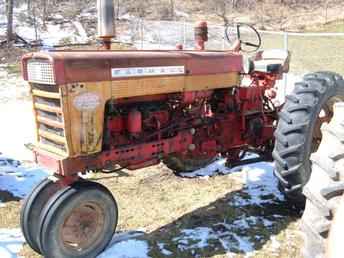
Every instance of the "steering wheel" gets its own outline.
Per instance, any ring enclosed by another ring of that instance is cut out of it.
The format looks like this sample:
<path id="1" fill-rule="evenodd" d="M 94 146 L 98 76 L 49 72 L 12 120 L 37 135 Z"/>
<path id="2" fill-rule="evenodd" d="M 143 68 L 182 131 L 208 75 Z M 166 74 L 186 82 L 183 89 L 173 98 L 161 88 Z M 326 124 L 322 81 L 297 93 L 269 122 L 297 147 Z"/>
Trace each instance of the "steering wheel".
<path id="1" fill-rule="evenodd" d="M 237 39 L 240 43 L 240 50 L 244 52 L 253 52 L 257 51 L 260 47 L 262 42 L 261 37 L 258 31 L 252 26 L 248 24 L 242 23 L 236 23 L 232 25 L 234 26 L 227 26 L 225 30 L 225 33 L 227 41 L 231 44 L 233 44 Z M 254 37 L 252 40 L 252 33 L 253 32 Z"/>

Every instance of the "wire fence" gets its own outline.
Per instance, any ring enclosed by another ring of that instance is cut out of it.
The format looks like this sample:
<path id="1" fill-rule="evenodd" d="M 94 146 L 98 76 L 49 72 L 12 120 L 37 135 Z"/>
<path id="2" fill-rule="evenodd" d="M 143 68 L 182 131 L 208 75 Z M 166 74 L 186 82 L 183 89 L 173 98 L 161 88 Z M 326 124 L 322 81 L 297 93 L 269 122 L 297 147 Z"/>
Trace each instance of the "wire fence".
<path id="1" fill-rule="evenodd" d="M 344 33 L 303 33 L 285 32 L 259 31 L 262 39 L 262 49 L 280 48 L 289 50 L 292 56 L 290 68 L 291 72 L 297 74 L 303 74 L 309 72 L 321 70 L 329 70 L 344 74 Z M 194 24 L 189 22 L 154 21 L 138 20 L 135 22 L 128 22 L 124 30 L 120 32 L 120 39 L 134 44 L 139 49 L 174 49 L 177 44 L 183 44 L 185 50 L 194 48 Z M 206 45 L 207 49 L 214 50 L 224 50 L 229 49 L 231 45 L 226 39 L 224 26 L 218 25 L 208 25 L 209 40 Z M 246 35 L 246 40 L 250 38 L 250 35 Z"/>

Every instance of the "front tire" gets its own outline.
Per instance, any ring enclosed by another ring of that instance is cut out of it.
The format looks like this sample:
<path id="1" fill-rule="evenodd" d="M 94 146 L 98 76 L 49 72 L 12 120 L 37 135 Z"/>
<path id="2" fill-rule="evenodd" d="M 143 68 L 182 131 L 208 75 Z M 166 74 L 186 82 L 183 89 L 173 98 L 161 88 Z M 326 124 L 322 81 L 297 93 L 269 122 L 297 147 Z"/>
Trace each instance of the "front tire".
<path id="1" fill-rule="evenodd" d="M 296 84 L 293 93 L 286 97 L 286 101 L 279 115 L 279 120 L 277 128 L 275 132 L 275 145 L 273 153 L 273 157 L 275 161 L 275 174 L 279 181 L 280 188 L 286 195 L 286 197 L 299 207 L 304 207 L 305 198 L 302 193 L 302 189 L 309 179 L 311 174 L 311 164 L 309 160 L 310 155 L 316 150 L 321 139 L 320 127 L 323 122 L 327 122 L 332 118 L 333 103 L 338 101 L 337 96 L 343 96 L 344 84 L 343 78 L 339 74 L 328 72 L 318 72 L 304 76 L 303 81 Z M 320 116 L 324 113 L 324 117 Z"/>
<path id="2" fill-rule="evenodd" d="M 118 212 L 117 205 L 111 193 L 103 186 L 97 183 L 91 182 L 77 182 L 71 186 L 58 192 L 50 199 L 42 213 L 40 219 L 40 229 L 39 240 L 40 248 L 45 257 L 56 258 L 62 258 L 66 257 L 73 258 L 91 258 L 95 257 L 102 252 L 111 240 L 117 226 Z"/>
<path id="3" fill-rule="evenodd" d="M 48 201 L 58 190 L 63 187 L 59 184 L 55 183 L 47 178 L 39 183 L 25 199 L 23 203 L 21 208 L 20 219 L 20 224 L 23 235 L 26 241 L 31 248 L 36 252 L 41 254 L 41 251 L 37 242 L 37 235 L 39 231 L 39 221 L 40 215 L 45 205 Z"/>

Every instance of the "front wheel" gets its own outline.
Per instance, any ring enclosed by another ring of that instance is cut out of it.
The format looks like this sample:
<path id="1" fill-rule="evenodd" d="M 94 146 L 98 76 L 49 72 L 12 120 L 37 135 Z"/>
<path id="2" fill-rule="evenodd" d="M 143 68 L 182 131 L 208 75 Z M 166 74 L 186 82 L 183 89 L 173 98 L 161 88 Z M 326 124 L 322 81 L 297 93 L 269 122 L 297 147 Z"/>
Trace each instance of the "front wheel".
<path id="1" fill-rule="evenodd" d="M 40 229 L 39 240 L 40 248 L 45 257 L 58 258 L 68 257 L 73 258 L 91 258 L 95 257 L 102 252 L 111 240 L 117 225 L 118 211 L 116 202 L 110 192 L 103 186 L 97 183 L 91 182 L 77 182 L 71 186 L 58 192 L 49 200 L 40 217 Z"/>
<path id="2" fill-rule="evenodd" d="M 43 209 L 48 201 L 56 192 L 62 188 L 62 185 L 55 183 L 47 178 L 39 183 L 25 199 L 21 207 L 20 220 L 21 229 L 25 239 L 29 246 L 38 253 L 42 253 L 38 246 L 37 239 L 37 235 L 39 231 L 39 221 L 40 215 Z"/>
<path id="3" fill-rule="evenodd" d="M 304 207 L 305 198 L 302 193 L 302 189 L 309 179 L 311 174 L 311 164 L 309 160 L 310 155 L 317 150 L 322 137 L 320 129 L 322 123 L 331 121 L 333 110 L 333 104 L 339 100 L 344 94 L 344 83 L 343 79 L 340 75 L 329 72 L 318 72 L 304 76 L 303 81 L 296 84 L 293 93 L 286 97 L 286 101 L 279 115 L 279 119 L 277 128 L 275 132 L 275 145 L 273 153 L 273 157 L 275 161 L 275 174 L 279 181 L 280 188 L 293 203 L 301 208 Z"/>

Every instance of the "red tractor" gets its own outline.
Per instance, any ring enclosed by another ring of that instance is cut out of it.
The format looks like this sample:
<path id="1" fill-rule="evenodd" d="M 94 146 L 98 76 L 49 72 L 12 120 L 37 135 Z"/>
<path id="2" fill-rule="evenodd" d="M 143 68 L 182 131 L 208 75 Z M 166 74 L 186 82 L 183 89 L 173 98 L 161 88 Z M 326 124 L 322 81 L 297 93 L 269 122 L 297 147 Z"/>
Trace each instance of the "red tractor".
<path id="1" fill-rule="evenodd" d="M 281 50 L 260 51 L 248 59 L 242 53 L 245 47 L 257 50 L 260 46 L 261 40 L 258 32 L 250 25 L 236 24 L 236 41 L 232 51 L 207 51 L 204 46 L 208 36 L 206 22 L 199 23 L 195 29 L 196 50 L 182 50 L 154 51 L 116 51 L 110 50 L 112 32 L 113 2 L 99 0 L 98 5 L 100 10 L 99 21 L 100 36 L 103 40 L 104 49 L 93 51 L 53 51 L 26 54 L 22 59 L 24 79 L 28 81 L 31 87 L 37 132 L 37 143 L 34 149 L 35 160 L 52 171 L 53 175 L 40 183 L 25 200 L 21 213 L 21 227 L 27 242 L 35 251 L 47 257 L 94 257 L 106 247 L 116 229 L 118 214 L 116 201 L 108 189 L 97 183 L 82 179 L 79 175 L 92 171 L 112 171 L 118 167 L 134 170 L 163 162 L 176 173 L 193 171 L 210 163 L 219 155 L 227 159 L 227 163 L 232 166 L 271 158 L 278 111 L 274 105 L 276 81 L 289 69 L 289 52 Z M 276 132 L 278 141 L 274 154 L 280 167 L 285 168 L 284 157 L 299 150 L 297 144 L 294 149 L 280 150 L 288 144 L 281 135 L 308 129 L 305 123 L 291 127 L 295 121 L 282 111 L 283 122 L 290 126 L 286 129 L 280 124 Z M 279 170 L 278 174 L 282 185 L 290 192 L 299 189 L 288 182 L 300 184 L 293 176 L 291 170 L 287 176 Z M 307 106 L 291 95 L 287 100 L 301 105 L 286 104 L 283 108 L 290 112 L 311 112 Z M 257 153 L 260 157 L 242 161 L 243 154 L 248 151 Z M 256 38 L 255 42 L 244 41 L 241 36 L 251 32 Z M 308 94 L 309 88 L 302 89 L 303 94 Z"/>

